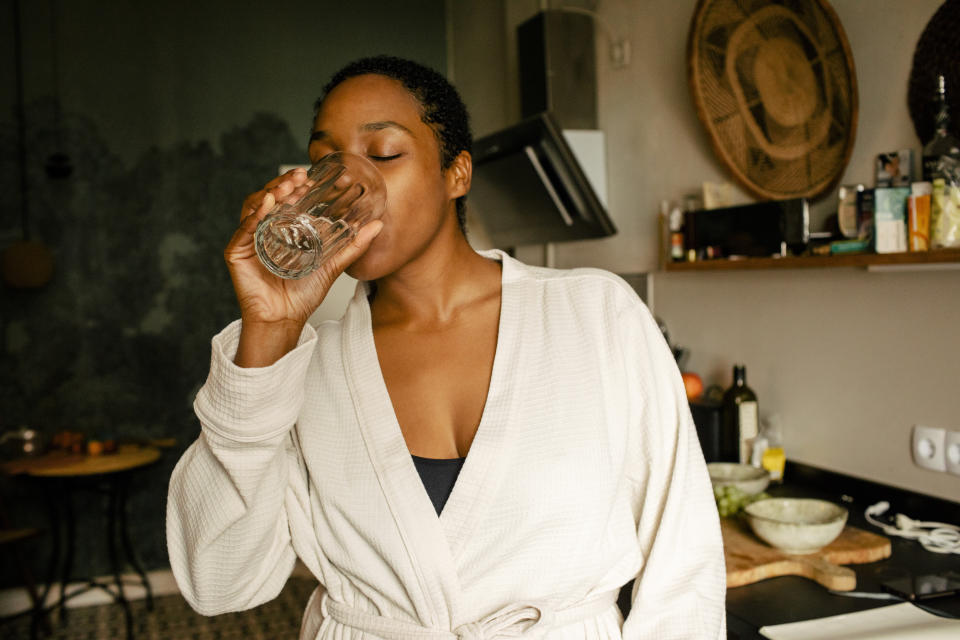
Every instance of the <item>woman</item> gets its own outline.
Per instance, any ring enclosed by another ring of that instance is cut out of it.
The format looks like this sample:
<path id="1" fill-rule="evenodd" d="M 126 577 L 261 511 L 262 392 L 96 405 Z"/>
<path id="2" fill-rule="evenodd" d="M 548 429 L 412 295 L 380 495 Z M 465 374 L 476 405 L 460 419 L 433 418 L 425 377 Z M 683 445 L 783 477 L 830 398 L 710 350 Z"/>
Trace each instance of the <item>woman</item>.
<path id="1" fill-rule="evenodd" d="M 168 544 L 175 577 L 192 607 L 207 615 L 254 607 L 277 596 L 298 557 L 321 582 L 305 611 L 300 638 L 490 638 L 511 636 L 563 638 L 716 638 L 725 635 L 723 558 L 716 509 L 677 370 L 656 325 L 633 291 L 614 275 L 591 269 L 563 271 L 527 267 L 498 251 L 475 253 L 462 228 L 462 213 L 471 178 L 470 137 L 465 108 L 454 90 L 439 74 L 408 61 L 379 57 L 356 62 L 335 75 L 318 101 L 309 150 L 311 162 L 340 149 L 365 155 L 378 164 L 387 185 L 388 205 L 382 220 L 368 223 L 327 268 L 297 282 L 275 279 L 257 262 L 251 236 L 257 223 L 276 202 L 297 197 L 306 179 L 301 170 L 274 180 L 245 201 L 242 222 L 224 252 L 241 308 L 241 318 L 214 338 L 211 371 L 194 404 L 203 430 L 173 472 L 168 503 Z M 343 319 L 311 327 L 306 321 L 342 270 L 361 281 Z M 615 602 L 620 587 L 636 577 L 631 610 L 625 622 Z"/>

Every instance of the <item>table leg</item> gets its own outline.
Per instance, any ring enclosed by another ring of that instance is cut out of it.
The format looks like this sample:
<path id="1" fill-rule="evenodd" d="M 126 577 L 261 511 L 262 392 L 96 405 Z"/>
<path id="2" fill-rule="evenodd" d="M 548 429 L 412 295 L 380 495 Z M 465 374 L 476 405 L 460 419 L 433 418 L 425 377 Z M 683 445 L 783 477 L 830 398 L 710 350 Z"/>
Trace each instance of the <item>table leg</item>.
<path id="1" fill-rule="evenodd" d="M 26 590 L 30 598 L 31 605 L 30 612 L 30 640 L 38 640 L 41 624 L 45 633 L 50 634 L 50 628 L 46 621 L 44 602 L 48 591 L 38 592 L 38 586 L 34 578 L 28 557 L 23 552 L 23 548 L 17 543 L 12 549 L 13 554 Z M 4 530 L 10 530 L 14 528 L 7 515 L 4 496 L 0 490 L 0 527 Z"/>
<path id="2" fill-rule="evenodd" d="M 130 470 L 146 466 L 159 458 L 159 451 L 149 448 L 143 451 L 121 452 L 102 469 L 90 471 L 72 459 L 66 461 L 61 468 L 49 465 L 50 459 L 32 471 L 29 466 L 18 472 L 39 478 L 43 485 L 53 531 L 49 573 L 41 603 L 46 604 L 54 584 L 59 579 L 61 592 L 55 603 L 48 608 L 44 605 L 42 612 L 61 609 L 60 626 L 66 626 L 68 614 L 67 603 L 70 597 L 98 588 L 105 590 L 123 607 L 126 621 L 127 639 L 134 637 L 132 609 L 124 591 L 123 572 L 128 562 L 137 573 L 145 588 L 148 608 L 154 608 L 152 588 L 131 542 L 126 511 Z M 93 577 L 87 578 L 85 586 L 68 594 L 67 589 L 72 577 L 74 555 L 77 543 L 77 527 L 73 492 L 82 490 L 90 490 L 102 497 L 106 494 L 107 544 L 114 580 L 99 581 Z"/>
<path id="3" fill-rule="evenodd" d="M 117 552 L 117 544 L 118 530 L 117 515 L 122 508 L 120 481 L 115 479 L 109 483 L 108 520 L 108 540 L 109 554 L 117 590 L 116 598 L 118 603 L 123 607 L 124 611 L 128 640 L 133 640 L 134 636 L 133 632 L 132 613 L 129 603 L 125 597 L 122 579 L 122 569 Z"/>
<path id="4" fill-rule="evenodd" d="M 146 599 L 147 609 L 153 611 L 153 601 L 151 585 L 145 572 L 135 552 L 130 539 L 127 520 L 127 490 L 129 482 L 129 477 L 124 477 L 120 489 L 119 513 L 120 523 L 120 530 L 126 556 L 129 563 L 134 569 L 140 577 L 146 592 Z"/>
<path id="5" fill-rule="evenodd" d="M 64 482 L 57 482 L 58 490 L 62 497 L 61 502 L 66 518 L 66 557 L 62 568 L 59 605 L 61 617 L 61 626 L 66 623 L 68 615 L 66 604 L 67 596 L 66 589 L 70 582 L 76 535 L 76 527 L 72 496 L 72 492 L 63 486 Z"/>
<path id="6" fill-rule="evenodd" d="M 47 574 L 46 586 L 41 597 L 42 606 L 46 607 L 46 603 L 54 584 L 60 560 L 61 542 L 62 531 L 61 528 L 59 502 L 51 493 L 51 489 L 49 483 L 42 483 L 42 488 L 47 505 L 51 528 L 51 540 L 52 546 Z"/>

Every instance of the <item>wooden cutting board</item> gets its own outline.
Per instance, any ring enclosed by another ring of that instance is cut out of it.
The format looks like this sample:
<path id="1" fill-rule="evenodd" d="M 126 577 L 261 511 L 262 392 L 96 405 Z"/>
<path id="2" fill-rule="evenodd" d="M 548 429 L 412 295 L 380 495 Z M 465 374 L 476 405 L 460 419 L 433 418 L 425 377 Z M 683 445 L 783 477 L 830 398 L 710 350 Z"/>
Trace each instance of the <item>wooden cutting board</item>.
<path id="1" fill-rule="evenodd" d="M 748 524 L 736 518 L 721 518 L 721 524 L 724 546 L 728 587 L 736 587 L 779 576 L 794 575 L 811 578 L 831 590 L 850 591 L 856 587 L 856 576 L 853 570 L 838 565 L 868 563 L 888 558 L 891 554 L 891 544 L 887 538 L 848 525 L 836 540 L 816 553 L 799 556 L 786 554 L 764 543 L 753 534 Z"/>

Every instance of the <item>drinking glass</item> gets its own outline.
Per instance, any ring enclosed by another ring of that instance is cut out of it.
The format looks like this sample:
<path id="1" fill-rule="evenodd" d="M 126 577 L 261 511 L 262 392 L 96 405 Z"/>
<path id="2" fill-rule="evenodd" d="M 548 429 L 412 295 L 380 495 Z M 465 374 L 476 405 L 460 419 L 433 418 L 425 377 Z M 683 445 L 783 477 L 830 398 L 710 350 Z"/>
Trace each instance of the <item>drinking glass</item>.
<path id="1" fill-rule="evenodd" d="M 255 234 L 255 248 L 260 261 L 272 273 L 285 279 L 299 279 L 314 271 L 331 258 L 352 239 L 362 225 L 383 215 L 386 201 L 386 188 L 382 175 L 370 160 L 362 156 L 347 152 L 336 152 L 325 156 L 308 170 L 308 190 L 299 200 L 291 204 L 277 204 L 258 225 Z"/>

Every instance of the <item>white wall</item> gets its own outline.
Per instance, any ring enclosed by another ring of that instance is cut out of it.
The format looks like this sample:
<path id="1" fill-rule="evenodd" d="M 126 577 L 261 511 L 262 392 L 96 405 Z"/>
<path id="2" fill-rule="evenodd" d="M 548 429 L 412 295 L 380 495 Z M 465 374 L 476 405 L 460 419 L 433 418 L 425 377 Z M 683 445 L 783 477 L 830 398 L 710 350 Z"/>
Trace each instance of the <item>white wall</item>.
<path id="1" fill-rule="evenodd" d="M 728 385 L 733 362 L 746 362 L 749 382 L 760 398 L 761 414 L 779 413 L 783 421 L 789 458 L 954 500 L 960 499 L 960 478 L 914 468 L 909 457 L 909 432 L 915 422 L 960 431 L 960 401 L 955 394 L 960 376 L 960 271 L 874 273 L 854 268 L 736 273 L 657 273 L 654 277 L 655 312 L 666 321 L 675 340 L 692 350 L 687 368 L 701 373 L 708 381 Z M 610 212 L 621 232 L 610 239 L 557 246 L 557 266 L 594 265 L 625 273 L 653 270 L 657 263 L 656 218 L 660 200 L 696 190 L 703 181 L 732 180 L 713 154 L 693 106 L 686 80 L 686 39 L 696 0 L 603 0 L 566 3 L 595 9 L 616 37 L 628 37 L 634 56 L 627 69 L 612 69 L 603 30 L 598 30 L 598 69 L 600 125 L 606 135 Z M 846 30 L 856 63 L 860 95 L 859 127 L 850 163 L 842 182 L 873 182 L 872 160 L 877 152 L 908 147 L 920 150 L 906 108 L 907 80 L 915 43 L 941 0 L 833 0 L 832 4 Z M 504 85 L 502 96 L 490 97 L 488 78 L 485 93 L 474 93 L 470 76 L 457 75 L 471 110 L 485 110 L 484 123 L 504 119 L 500 127 L 518 119 L 514 27 L 546 4 L 559 7 L 563 1 L 507 0 L 502 23 L 473 20 L 471 30 L 505 31 L 506 62 L 491 71 Z M 473 63 L 472 75 L 483 74 L 483 52 L 466 50 L 453 30 L 456 66 Z M 816 220 L 833 208 L 833 194 L 814 205 Z M 452 2 L 455 13 L 469 14 L 478 0 Z M 737 201 L 749 200 L 741 190 Z"/>
<path id="2" fill-rule="evenodd" d="M 758 392 L 762 413 L 778 412 L 783 418 L 788 458 L 954 500 L 960 500 L 960 477 L 914 468 L 909 455 L 910 430 L 917 423 L 960 431 L 960 400 L 956 394 L 960 375 L 960 271 L 873 273 L 858 269 L 745 273 L 658 274 L 655 278 L 657 313 L 666 320 L 674 336 L 692 349 L 688 368 L 728 385 L 733 361 L 747 362 L 749 383 Z M 843 182 L 873 183 L 873 158 L 882 150 L 920 147 L 907 112 L 906 91 L 913 49 L 924 26 L 941 3 L 937 0 L 834 0 L 832 4 L 845 28 L 856 63 L 861 105 L 856 143 Z"/>
<path id="3" fill-rule="evenodd" d="M 909 454 L 910 430 L 913 423 L 960 430 L 958 335 L 960 328 L 960 271 L 871 273 L 853 269 L 831 270 L 668 274 L 655 277 L 656 313 L 666 321 L 675 340 L 692 349 L 687 368 L 701 374 L 709 381 L 729 385 L 733 361 L 742 361 L 748 365 L 748 382 L 759 396 L 761 415 L 781 414 L 788 458 L 950 499 L 960 500 L 960 477 L 920 470 L 912 465 Z"/>

